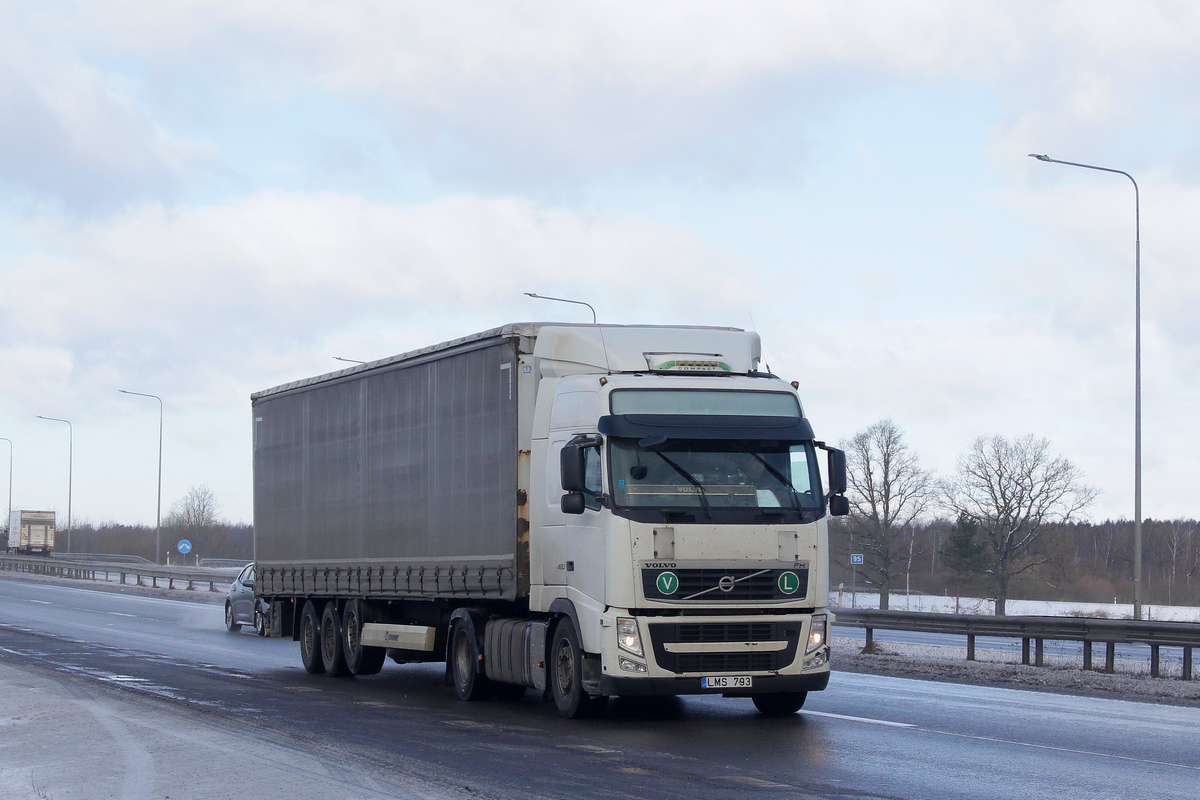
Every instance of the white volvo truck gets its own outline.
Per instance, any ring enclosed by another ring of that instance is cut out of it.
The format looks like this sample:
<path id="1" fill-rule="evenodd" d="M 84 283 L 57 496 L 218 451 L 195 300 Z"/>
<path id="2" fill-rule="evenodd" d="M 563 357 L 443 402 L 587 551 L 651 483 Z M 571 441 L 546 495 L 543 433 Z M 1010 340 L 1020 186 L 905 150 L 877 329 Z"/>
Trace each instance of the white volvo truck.
<path id="1" fill-rule="evenodd" d="M 297 640 L 306 670 L 336 676 L 378 673 L 389 655 L 396 662 L 446 661 L 448 679 L 463 700 L 520 695 L 530 688 L 550 693 L 561 715 L 581 718 L 599 713 L 610 695 L 715 694 L 750 698 L 763 713 L 792 713 L 829 681 L 827 514 L 846 514 L 844 455 L 815 439 L 796 387 L 759 370 L 759 335 L 731 328 L 525 324 L 512 325 L 253 394 L 256 593 L 270 604 L 270 632 Z"/>

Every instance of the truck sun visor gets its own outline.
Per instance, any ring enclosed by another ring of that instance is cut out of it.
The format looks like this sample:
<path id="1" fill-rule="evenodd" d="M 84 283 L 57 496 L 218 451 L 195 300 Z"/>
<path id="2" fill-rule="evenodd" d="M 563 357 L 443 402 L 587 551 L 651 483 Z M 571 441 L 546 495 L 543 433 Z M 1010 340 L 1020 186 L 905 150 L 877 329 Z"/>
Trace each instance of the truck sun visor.
<path id="1" fill-rule="evenodd" d="M 795 442 L 811 441 L 815 437 L 808 419 L 801 417 L 699 415 L 627 414 L 602 416 L 599 420 L 599 432 L 609 436 L 640 439 L 652 436 L 664 436 L 670 439 L 766 439 Z"/>

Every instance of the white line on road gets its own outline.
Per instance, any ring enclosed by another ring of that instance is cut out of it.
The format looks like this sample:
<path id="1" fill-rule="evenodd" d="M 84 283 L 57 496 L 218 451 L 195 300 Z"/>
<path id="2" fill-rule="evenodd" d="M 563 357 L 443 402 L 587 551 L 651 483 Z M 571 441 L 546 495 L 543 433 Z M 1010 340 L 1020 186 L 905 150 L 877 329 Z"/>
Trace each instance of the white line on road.
<path id="1" fill-rule="evenodd" d="M 817 716 L 833 718 L 865 723 L 904 728 L 913 728 L 918 727 L 913 724 L 859 717 L 834 713 L 806 710 L 801 713 L 805 716 Z"/>

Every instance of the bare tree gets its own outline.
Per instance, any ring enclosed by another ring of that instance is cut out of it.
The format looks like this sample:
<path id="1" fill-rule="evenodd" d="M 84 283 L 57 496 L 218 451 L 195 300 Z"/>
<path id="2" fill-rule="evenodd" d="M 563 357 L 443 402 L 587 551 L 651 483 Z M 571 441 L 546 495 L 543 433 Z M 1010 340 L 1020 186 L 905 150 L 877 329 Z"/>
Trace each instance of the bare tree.
<path id="1" fill-rule="evenodd" d="M 1014 439 L 998 436 L 977 438 L 967 453 L 959 457 L 956 478 L 945 486 L 946 502 L 958 515 L 965 515 L 978 522 L 980 535 L 991 549 L 991 569 L 996 595 L 995 614 L 1004 616 L 1011 578 L 1048 561 L 1035 555 L 1034 547 L 1041 537 L 1068 522 L 1095 499 L 1097 490 L 1082 483 L 1082 474 L 1067 458 L 1051 456 L 1049 440 L 1030 435 Z"/>
<path id="2" fill-rule="evenodd" d="M 1188 556 L 1192 541 L 1196 523 L 1190 520 L 1178 519 L 1165 523 L 1165 548 L 1169 563 L 1167 603 L 1171 604 L 1179 563 L 1182 558 L 1186 570 Z M 1164 564 L 1164 572 L 1168 571 Z"/>
<path id="3" fill-rule="evenodd" d="M 857 433 L 849 442 L 843 441 L 840 445 L 847 453 L 848 496 L 852 505 L 848 525 L 852 540 L 862 551 L 864 575 L 880 589 L 880 609 L 887 609 L 893 580 L 901 572 L 900 564 L 911 564 L 913 524 L 925 509 L 934 492 L 931 474 L 920 467 L 917 455 L 910 450 L 899 427 L 891 419 L 884 419 Z"/>
<path id="4" fill-rule="evenodd" d="M 174 503 L 162 523 L 164 527 L 175 528 L 212 528 L 222 523 L 219 517 L 219 505 L 214 492 L 209 486 L 201 484 L 191 487 L 185 495 Z"/>

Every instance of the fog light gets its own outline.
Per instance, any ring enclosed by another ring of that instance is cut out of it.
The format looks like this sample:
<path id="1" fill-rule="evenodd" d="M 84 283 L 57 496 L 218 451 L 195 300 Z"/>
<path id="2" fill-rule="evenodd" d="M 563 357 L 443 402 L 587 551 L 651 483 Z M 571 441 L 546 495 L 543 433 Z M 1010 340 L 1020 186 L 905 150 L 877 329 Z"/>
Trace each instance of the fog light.
<path id="1" fill-rule="evenodd" d="M 619 657 L 619 663 L 620 669 L 624 671 L 646 674 L 647 672 L 647 668 L 645 664 L 638 662 L 632 660 L 624 657 Z"/>
<path id="2" fill-rule="evenodd" d="M 810 654 L 824 645 L 827 640 L 827 614 L 814 614 L 811 619 L 808 643 L 805 652 Z"/>
<path id="3" fill-rule="evenodd" d="M 826 664 L 828 660 L 828 650 L 822 650 L 804 661 L 802 669 L 806 670 L 818 668 Z"/>
<path id="4" fill-rule="evenodd" d="M 634 618 L 618 617 L 617 622 L 617 635 L 619 648 L 639 657 L 645 657 L 641 642 L 637 623 Z"/>

